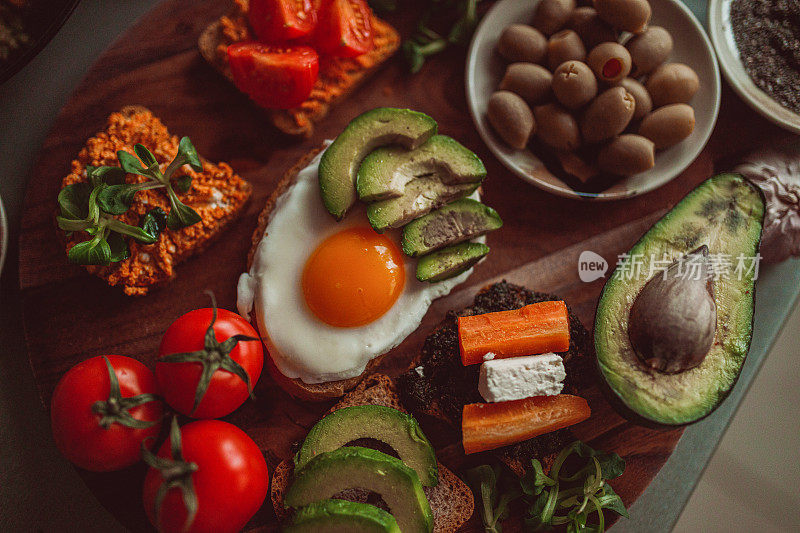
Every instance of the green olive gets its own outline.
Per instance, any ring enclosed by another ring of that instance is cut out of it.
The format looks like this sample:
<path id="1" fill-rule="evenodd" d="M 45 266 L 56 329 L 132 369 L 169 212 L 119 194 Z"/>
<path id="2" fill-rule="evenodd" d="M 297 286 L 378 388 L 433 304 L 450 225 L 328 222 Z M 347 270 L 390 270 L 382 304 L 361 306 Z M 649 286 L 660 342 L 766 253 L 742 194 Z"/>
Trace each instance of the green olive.
<path id="1" fill-rule="evenodd" d="M 543 102 L 547 100 L 551 93 L 551 87 L 553 76 L 548 70 L 541 66 L 530 63 L 512 63 L 507 67 L 506 72 L 499 86 L 499 90 L 505 90 L 513 92 L 522 97 L 528 104 L 535 105 Z"/>
<path id="2" fill-rule="evenodd" d="M 613 137 L 623 132 L 632 119 L 635 109 L 635 101 L 632 95 L 623 88 L 618 86 L 607 90 L 601 94 L 590 103 L 583 116 L 581 123 L 581 133 L 584 140 L 588 143 L 596 143 Z"/>
<path id="3" fill-rule="evenodd" d="M 689 103 L 699 89 L 700 81 L 695 71 L 685 64 L 677 63 L 667 63 L 658 67 L 648 78 L 645 85 L 652 98 L 655 107 L 678 103 Z"/>
<path id="4" fill-rule="evenodd" d="M 598 167 L 605 172 L 621 176 L 631 176 L 648 170 L 655 166 L 655 151 L 654 144 L 648 139 L 639 135 L 631 134 L 625 134 L 617 137 L 601 149 L 598 155 Z"/>
<path id="5" fill-rule="evenodd" d="M 579 127 L 575 119 L 566 109 L 554 103 L 534 107 L 533 111 L 537 122 L 537 138 L 544 144 L 559 151 L 570 152 L 580 147 L 581 141 Z"/>
<path id="6" fill-rule="evenodd" d="M 597 95 L 598 87 L 596 79 L 592 71 L 585 63 L 578 61 L 567 61 L 559 66 L 553 74 L 552 81 L 552 91 L 558 101 L 568 109 L 578 109 L 591 101 Z"/>
<path id="7" fill-rule="evenodd" d="M 503 140 L 511 146 L 518 149 L 524 149 L 530 137 L 536 131 L 536 124 L 531 109 L 521 97 L 509 91 L 497 91 L 491 97 L 488 104 L 487 117 L 490 123 Z"/>
<path id="8" fill-rule="evenodd" d="M 580 37 L 587 48 L 592 48 L 603 42 L 615 42 L 618 38 L 618 32 L 607 23 L 601 19 L 594 8 L 590 7 L 578 7 L 572 13 L 567 23 L 567 28 L 576 32 Z"/>
<path id="9" fill-rule="evenodd" d="M 586 57 L 586 50 L 580 38 L 577 33 L 571 30 L 562 30 L 555 34 L 549 39 L 547 47 L 547 58 L 550 69 L 554 70 L 563 63 L 571 60 L 584 61 Z"/>
<path id="10" fill-rule="evenodd" d="M 607 42 L 599 45 L 592 49 L 587 58 L 587 63 L 594 72 L 598 80 L 614 85 L 629 75 L 632 65 L 631 55 L 625 47 L 617 43 Z"/>
<path id="11" fill-rule="evenodd" d="M 642 121 L 639 130 L 639 134 L 651 140 L 654 144 L 656 149 L 664 149 L 676 145 L 691 135 L 695 126 L 695 114 L 693 108 L 686 104 L 672 104 L 660 108 L 647 115 Z"/>
<path id="12" fill-rule="evenodd" d="M 635 75 L 640 76 L 650 73 L 667 60 L 673 49 L 673 39 L 669 32 L 664 28 L 657 26 L 650 26 L 646 31 L 632 38 L 626 45 L 630 53 L 635 69 Z"/>
<path id="13" fill-rule="evenodd" d="M 639 120 L 652 111 L 653 107 L 652 99 L 646 88 L 639 82 L 632 78 L 625 78 L 620 82 L 620 86 L 624 87 L 633 97 L 635 101 L 635 109 L 633 117 L 633 120 Z"/>
<path id="14" fill-rule="evenodd" d="M 597 11 L 600 17 L 616 29 L 630 32 L 636 34 L 643 32 L 649 23 L 652 13 L 651 6 L 647 0 L 594 0 L 594 7 Z"/>
<path id="15" fill-rule="evenodd" d="M 505 28 L 500 37 L 497 46 L 498 51 L 503 58 L 510 62 L 521 62 L 540 63 L 545 57 L 547 45 L 547 38 L 539 31 L 533 27 L 522 24 L 512 24 Z"/>
<path id="16" fill-rule="evenodd" d="M 576 6 L 576 0 L 541 0 L 536 9 L 533 20 L 533 26 L 546 35 L 552 35 L 563 27 L 567 22 L 572 12 Z"/>

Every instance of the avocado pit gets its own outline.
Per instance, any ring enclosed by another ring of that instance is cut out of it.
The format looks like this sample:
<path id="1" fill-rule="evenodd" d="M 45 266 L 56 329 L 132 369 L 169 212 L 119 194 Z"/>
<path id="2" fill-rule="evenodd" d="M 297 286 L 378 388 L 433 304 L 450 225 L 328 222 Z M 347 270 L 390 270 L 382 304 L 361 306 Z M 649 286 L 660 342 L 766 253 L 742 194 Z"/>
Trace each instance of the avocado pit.
<path id="1" fill-rule="evenodd" d="M 628 333 L 633 348 L 641 363 L 658 372 L 669 374 L 681 373 L 696 367 L 701 364 L 712 347 L 715 337 L 717 318 L 717 308 L 714 296 L 713 279 L 713 270 L 707 245 L 704 245 L 675 261 L 662 273 L 650 279 L 635 299 L 630 314 Z"/>

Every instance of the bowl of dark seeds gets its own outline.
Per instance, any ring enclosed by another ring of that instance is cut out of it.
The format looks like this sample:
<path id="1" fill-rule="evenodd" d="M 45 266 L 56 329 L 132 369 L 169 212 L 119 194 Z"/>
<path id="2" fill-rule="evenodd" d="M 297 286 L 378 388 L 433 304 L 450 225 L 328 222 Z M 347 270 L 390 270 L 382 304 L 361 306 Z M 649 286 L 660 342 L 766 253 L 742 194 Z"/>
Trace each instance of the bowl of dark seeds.
<path id="1" fill-rule="evenodd" d="M 709 5 L 709 31 L 724 75 L 731 87 L 755 110 L 770 121 L 800 135 L 800 33 L 800 0 L 710 0 Z"/>

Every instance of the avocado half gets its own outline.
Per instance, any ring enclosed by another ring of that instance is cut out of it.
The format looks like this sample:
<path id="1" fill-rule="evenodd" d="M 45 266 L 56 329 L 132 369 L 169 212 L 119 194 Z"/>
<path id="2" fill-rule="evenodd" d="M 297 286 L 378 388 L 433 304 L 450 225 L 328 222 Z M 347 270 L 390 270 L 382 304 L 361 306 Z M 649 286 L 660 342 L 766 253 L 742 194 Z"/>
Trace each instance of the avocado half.
<path id="1" fill-rule="evenodd" d="M 309 432 L 301 448 L 295 456 L 295 469 L 300 470 L 317 455 L 335 450 L 357 439 L 370 438 L 384 442 L 397 452 L 398 456 L 406 465 L 415 470 L 423 486 L 434 486 L 438 484 L 438 466 L 434 449 L 413 417 L 390 407 L 375 405 L 363 405 L 343 408 L 330 413 L 318 422 Z"/>
<path id="2" fill-rule="evenodd" d="M 437 133 L 437 124 L 433 118 L 422 113 L 407 109 L 389 108 L 376 108 L 360 115 L 351 121 L 322 155 L 319 168 L 319 182 L 322 199 L 326 208 L 337 220 L 341 220 L 357 199 L 356 188 L 356 179 L 359 168 L 364 157 L 376 148 L 392 144 L 399 144 L 408 149 L 415 149 Z"/>
<path id="3" fill-rule="evenodd" d="M 398 459 L 373 449 L 358 447 L 344 447 L 333 451 L 320 454 L 313 458 L 301 469 L 295 473 L 295 480 L 286 493 L 284 500 L 285 506 L 297 508 L 331 498 L 336 494 L 351 488 L 362 488 L 379 494 L 388 506 L 403 533 L 429 533 L 433 531 L 433 514 L 416 472 Z"/>
<path id="4" fill-rule="evenodd" d="M 599 370 L 611 394 L 612 403 L 621 408 L 622 414 L 649 425 L 682 425 L 694 422 L 710 414 L 727 396 L 737 380 L 751 342 L 754 305 L 754 272 L 743 272 L 741 278 L 733 272 L 739 257 L 750 258 L 758 254 L 765 208 L 763 197 L 758 189 L 737 174 L 721 174 L 704 182 L 686 196 L 636 243 L 611 276 L 603 289 L 596 313 L 594 337 Z M 716 313 L 715 337 L 710 349 L 699 365 L 679 373 L 664 373 L 647 366 L 633 348 L 629 335 L 631 308 L 647 282 L 660 274 L 649 277 L 652 259 L 668 263 L 680 259 L 705 245 L 711 257 L 729 258 L 734 262 L 727 276 L 720 273 L 712 282 Z M 642 274 L 634 276 L 637 266 Z"/>
<path id="5" fill-rule="evenodd" d="M 351 502 L 346 500 L 331 499 L 312 503 L 296 512 L 290 525 L 283 530 L 286 533 L 401 533 L 397 523 L 393 516 L 385 511 L 369 504 Z"/>

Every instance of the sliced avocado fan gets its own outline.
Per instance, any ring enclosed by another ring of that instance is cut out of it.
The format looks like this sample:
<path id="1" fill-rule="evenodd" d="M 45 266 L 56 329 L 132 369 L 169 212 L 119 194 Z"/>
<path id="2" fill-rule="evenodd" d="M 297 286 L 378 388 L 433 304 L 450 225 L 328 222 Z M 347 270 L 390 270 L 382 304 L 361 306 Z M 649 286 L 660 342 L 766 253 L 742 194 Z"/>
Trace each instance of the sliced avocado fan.
<path id="1" fill-rule="evenodd" d="M 429 115 L 407 109 L 387 108 L 377 108 L 366 112 L 353 119 L 321 156 L 319 170 L 319 182 L 322 199 L 326 208 L 337 220 L 341 220 L 357 198 L 355 185 L 358 171 L 364 157 L 376 148 L 391 144 L 399 144 L 409 149 L 416 148 L 436 134 L 437 124 Z"/>
<path id="2" fill-rule="evenodd" d="M 318 422 L 309 432 L 301 448 L 295 457 L 295 469 L 300 470 L 312 459 L 320 454 L 340 448 L 349 442 L 364 438 L 371 438 L 384 442 L 397 452 L 400 459 L 408 466 L 415 470 L 423 486 L 434 486 L 438 484 L 438 468 L 434 449 L 413 417 L 390 407 L 375 405 L 363 405 L 343 408 L 330 413 Z"/>
<path id="3" fill-rule="evenodd" d="M 502 227 L 502 220 L 496 211 L 476 200 L 469 198 L 462 198 L 419 218 L 409 223 L 403 228 L 402 241 L 403 251 L 408 255 L 414 257 L 427 254 L 433 251 L 477 237 Z"/>
<path id="4" fill-rule="evenodd" d="M 333 451 L 317 455 L 295 474 L 295 479 L 285 496 L 284 502 L 286 506 L 296 508 L 332 498 L 336 494 L 344 490 L 354 488 L 362 488 L 379 494 L 387 505 L 403 533 L 429 533 L 433 531 L 433 514 L 416 472 L 398 459 L 373 449 L 358 447 L 344 447 Z"/>
<path id="5" fill-rule="evenodd" d="M 708 415 L 726 398 L 737 380 L 750 345 L 753 323 L 755 270 L 752 263 L 758 252 L 765 209 L 763 198 L 759 190 L 739 175 L 721 174 L 702 183 L 682 200 L 640 239 L 610 277 L 602 292 L 596 313 L 594 340 L 600 372 L 622 414 L 636 421 L 659 425 L 681 425 L 694 422 Z M 643 290 L 650 280 L 657 284 L 664 276 L 657 270 L 654 276 L 648 276 L 654 260 L 665 266 L 695 255 L 701 257 L 718 258 L 710 292 L 673 280 L 669 286 L 662 285 L 657 293 L 666 295 L 652 302 L 645 302 L 649 323 L 632 329 L 637 314 L 630 312 L 640 296 L 654 293 Z M 631 340 L 631 331 L 642 346 L 641 331 L 650 332 L 656 316 L 675 332 L 672 340 L 656 339 L 664 349 L 654 351 L 660 357 L 685 357 L 685 352 L 699 343 L 705 330 L 693 314 L 711 293 L 716 309 L 714 339 L 701 362 L 680 360 L 647 362 L 647 355 L 637 351 Z M 731 262 L 729 272 L 723 272 L 720 265 L 726 260 Z M 746 268 L 736 272 L 740 258 Z"/>
<path id="6" fill-rule="evenodd" d="M 436 175 L 443 183 L 450 185 L 481 182 L 486 176 L 486 169 L 478 156 L 450 137 L 442 135 L 435 135 L 418 148 L 410 150 L 397 146 L 378 148 L 365 157 L 359 169 L 356 183 L 359 199 L 366 202 L 372 202 L 403 196 L 406 184 L 420 176 Z"/>
<path id="7" fill-rule="evenodd" d="M 291 524 L 284 529 L 284 533 L 401 533 L 394 517 L 385 511 L 369 504 L 351 502 L 346 500 L 331 499 L 312 503 L 296 512 Z"/>

